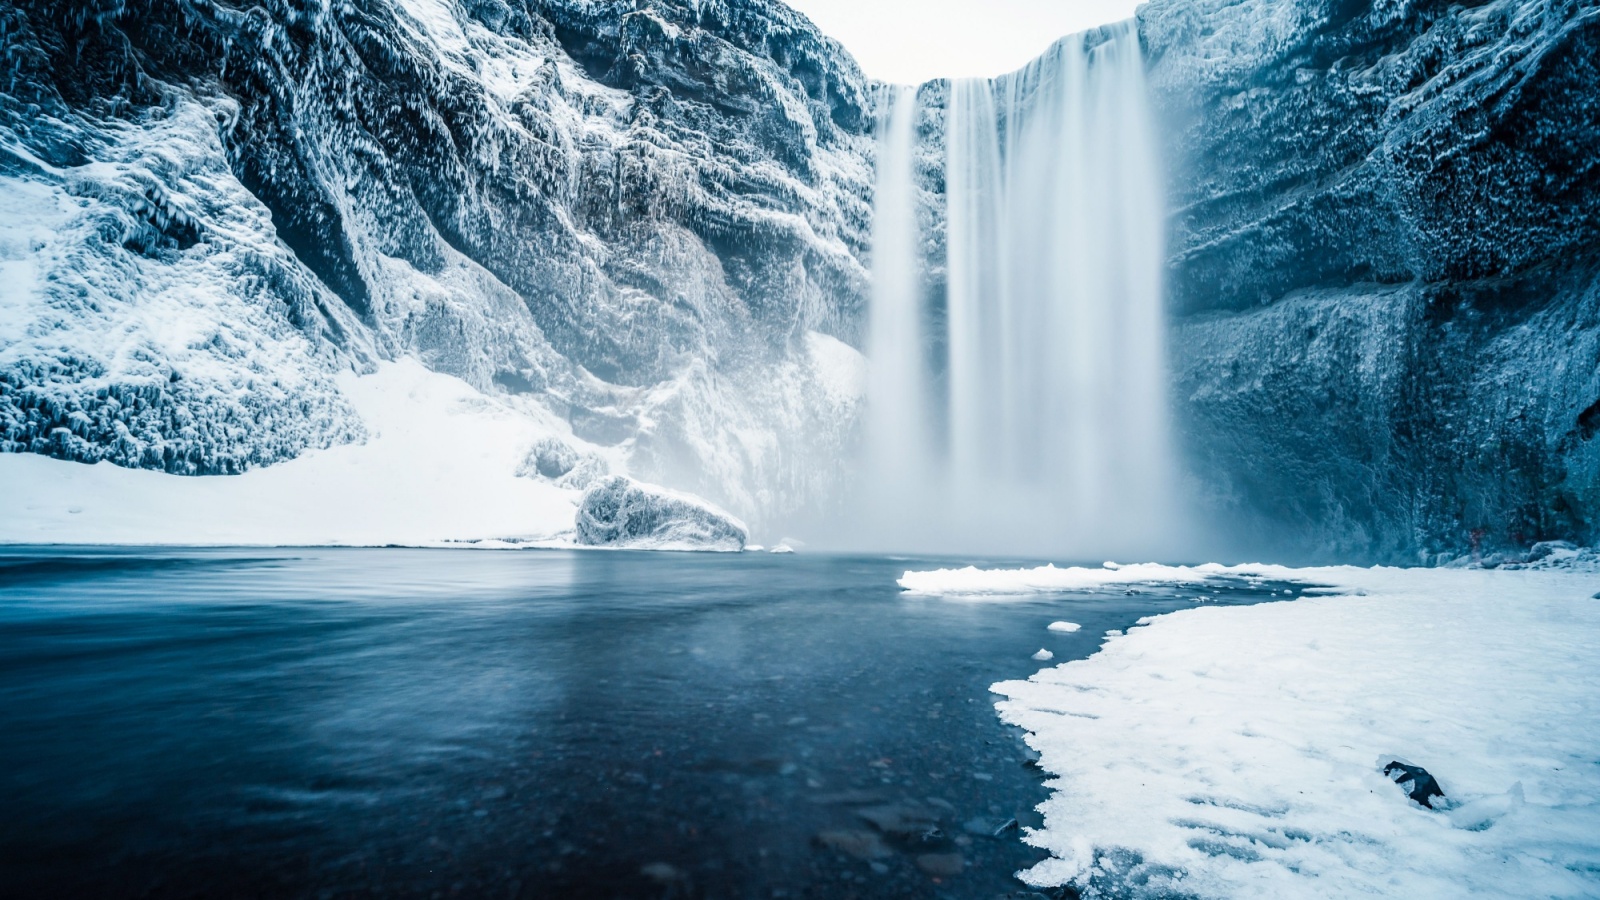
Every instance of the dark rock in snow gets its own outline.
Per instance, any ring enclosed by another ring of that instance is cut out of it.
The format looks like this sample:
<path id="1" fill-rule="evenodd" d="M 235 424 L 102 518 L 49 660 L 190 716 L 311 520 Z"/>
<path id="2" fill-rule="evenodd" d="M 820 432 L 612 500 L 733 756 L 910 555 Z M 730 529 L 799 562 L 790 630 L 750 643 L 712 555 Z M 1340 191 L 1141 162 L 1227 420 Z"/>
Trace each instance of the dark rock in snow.
<path id="1" fill-rule="evenodd" d="M 588 546 L 662 550 L 698 550 L 732 552 L 742 551 L 748 539 L 748 530 L 738 519 L 693 496 L 638 482 L 624 476 L 613 476 L 590 486 L 580 504 L 576 519 L 577 543 Z"/>
<path id="2" fill-rule="evenodd" d="M 1443 799 L 1444 795 L 1435 778 L 1423 768 L 1397 761 L 1391 761 L 1384 766 L 1383 773 L 1401 787 L 1410 799 L 1426 808 L 1434 808 L 1434 799 Z"/>

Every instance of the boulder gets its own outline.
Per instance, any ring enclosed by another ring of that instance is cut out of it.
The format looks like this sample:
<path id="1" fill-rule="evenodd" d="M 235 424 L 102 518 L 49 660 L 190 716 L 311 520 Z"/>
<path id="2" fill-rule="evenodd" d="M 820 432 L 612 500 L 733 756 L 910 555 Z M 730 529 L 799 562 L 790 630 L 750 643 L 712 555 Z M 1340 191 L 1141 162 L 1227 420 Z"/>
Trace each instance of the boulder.
<path id="1" fill-rule="evenodd" d="M 1399 761 L 1392 761 L 1384 766 L 1383 773 L 1402 788 L 1410 799 L 1427 808 L 1434 808 L 1434 799 L 1443 800 L 1445 796 L 1436 779 L 1426 769 Z"/>
<path id="2" fill-rule="evenodd" d="M 748 529 L 739 519 L 696 496 L 635 481 L 625 476 L 613 476 L 596 482 L 585 492 L 576 516 L 576 540 L 579 545 L 633 549 L 740 552 L 748 540 Z"/>

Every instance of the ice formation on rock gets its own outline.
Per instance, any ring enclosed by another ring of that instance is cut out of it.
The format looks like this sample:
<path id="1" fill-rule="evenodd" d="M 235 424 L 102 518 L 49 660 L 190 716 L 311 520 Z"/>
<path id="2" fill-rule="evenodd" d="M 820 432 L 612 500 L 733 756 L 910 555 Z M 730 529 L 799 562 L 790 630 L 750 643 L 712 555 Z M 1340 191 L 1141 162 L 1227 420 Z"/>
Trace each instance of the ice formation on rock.
<path id="1" fill-rule="evenodd" d="M 698 497 L 635 481 L 625 476 L 613 476 L 590 485 L 583 497 L 576 516 L 576 540 L 579 545 L 625 549 L 671 550 L 695 550 L 737 552 L 745 548 L 750 533 L 742 521 Z"/>

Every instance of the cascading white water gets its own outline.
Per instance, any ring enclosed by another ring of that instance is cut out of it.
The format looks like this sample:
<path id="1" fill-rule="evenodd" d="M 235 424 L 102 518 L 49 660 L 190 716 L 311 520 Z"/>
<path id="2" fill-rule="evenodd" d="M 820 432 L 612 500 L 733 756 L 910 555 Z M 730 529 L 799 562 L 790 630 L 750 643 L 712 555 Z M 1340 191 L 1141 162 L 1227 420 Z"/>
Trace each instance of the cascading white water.
<path id="1" fill-rule="evenodd" d="M 1010 548 L 1072 554 L 1133 553 L 1169 548 L 1175 520 L 1165 381 L 1164 317 L 1162 311 L 1163 209 L 1137 31 L 1130 22 L 1067 38 L 1023 70 L 997 79 L 950 82 L 945 113 L 947 283 L 944 340 L 928 341 L 918 329 L 930 316 L 917 290 L 920 260 L 905 94 L 897 98 L 882 145 L 876 214 L 868 436 L 877 504 L 889 503 L 906 527 L 880 536 L 885 542 L 951 549 Z M 945 347 L 944 359 L 926 363 L 928 344 Z M 893 483 L 878 480 L 892 472 L 920 473 Z"/>
<path id="2" fill-rule="evenodd" d="M 934 434 L 931 425 L 924 302 L 920 272 L 919 232 L 914 168 L 918 106 L 916 89 L 894 86 L 887 101 L 889 113 L 880 135 L 873 234 L 873 289 L 869 323 L 868 395 L 874 397 L 893 398 L 893 402 L 871 403 L 868 407 L 867 431 L 868 511 L 873 530 L 893 527 L 894 511 L 915 496 L 933 473 Z"/>

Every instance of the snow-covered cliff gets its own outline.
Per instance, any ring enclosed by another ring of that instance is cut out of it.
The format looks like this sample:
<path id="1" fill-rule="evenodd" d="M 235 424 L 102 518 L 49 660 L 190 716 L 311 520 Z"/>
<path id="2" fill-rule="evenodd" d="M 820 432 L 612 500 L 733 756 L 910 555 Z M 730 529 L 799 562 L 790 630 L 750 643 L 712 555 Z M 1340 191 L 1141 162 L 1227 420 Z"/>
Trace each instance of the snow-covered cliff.
<path id="1" fill-rule="evenodd" d="M 865 83 L 849 57 L 788 8 L 765 0 L 613 2 L 566 0 L 277 0 L 242 6 L 216 0 L 8 0 L 0 4 L 0 192 L 4 282 L 0 286 L 0 447 L 191 474 L 231 473 L 364 436 L 363 426 L 333 385 L 336 372 L 410 354 L 489 393 L 525 396 L 567 419 L 572 442 L 624 449 L 636 473 L 710 495 L 754 517 L 791 509 L 824 492 L 835 471 L 814 458 L 837 458 L 854 399 L 838 390 L 838 336 L 852 338 L 866 278 L 860 259 L 870 216 L 871 127 Z"/>
<path id="2" fill-rule="evenodd" d="M 559 426 L 525 453 L 623 462 L 634 476 L 705 495 L 758 526 L 836 495 L 858 408 L 872 193 L 874 91 L 841 48 L 775 0 L 0 0 L 0 448 L 191 474 L 233 473 L 368 436 L 337 376 L 409 356 Z M 1165 147 L 1171 226 L 1169 279 L 1176 423 L 1198 487 L 1214 515 L 1292 551 L 1404 560 L 1552 537 L 1600 540 L 1600 10 L 1578 1 L 1151 0 L 1138 15 Z M 943 84 L 923 86 L 920 155 L 928 293 L 938 314 L 943 293 Z"/>
<path id="3" fill-rule="evenodd" d="M 1139 12 L 1157 101 L 1165 114 L 1173 217 L 1170 286 L 1179 420 L 1204 491 L 1256 531 L 1285 533 L 1304 551 L 1415 561 L 1420 554 L 1520 545 L 1544 538 L 1600 539 L 1600 206 L 1600 7 L 1570 0 L 1351 3 L 1340 0 L 1154 0 Z"/>

